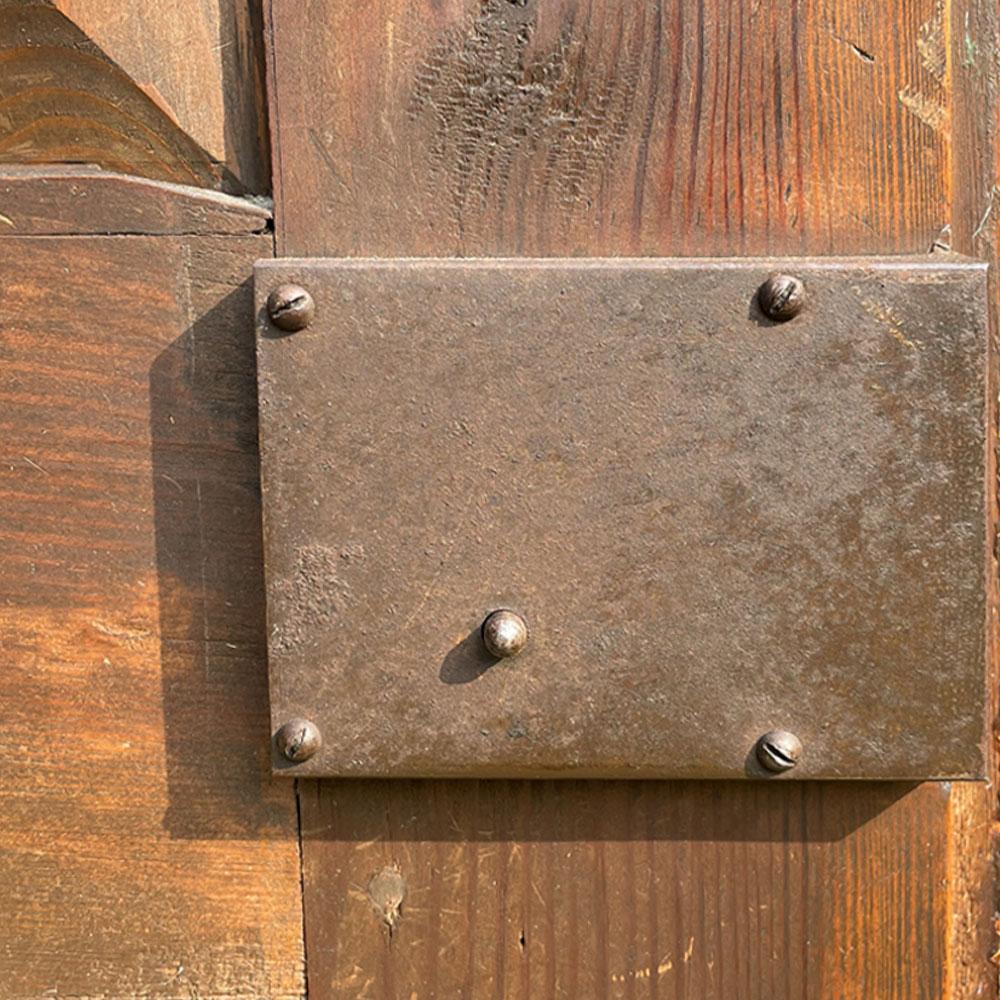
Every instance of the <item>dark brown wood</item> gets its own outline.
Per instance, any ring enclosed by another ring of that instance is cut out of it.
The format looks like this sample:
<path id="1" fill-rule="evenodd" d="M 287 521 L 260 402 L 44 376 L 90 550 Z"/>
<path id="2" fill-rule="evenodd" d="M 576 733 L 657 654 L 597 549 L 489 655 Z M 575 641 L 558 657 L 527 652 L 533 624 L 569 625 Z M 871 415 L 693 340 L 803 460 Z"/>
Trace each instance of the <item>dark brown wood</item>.
<path id="1" fill-rule="evenodd" d="M 1000 389 L 1000 373 L 997 366 L 997 304 L 1000 300 L 1000 276 L 998 272 L 998 218 L 996 207 L 999 144 L 997 135 L 998 79 L 995 55 L 1000 43 L 997 5 L 987 0 L 962 0 L 949 5 L 951 43 L 950 73 L 952 124 L 951 187 L 952 195 L 951 226 L 943 239 L 959 251 L 991 262 L 991 324 L 993 347 L 989 369 L 991 411 L 989 415 L 988 481 L 994 488 L 994 505 L 990 519 L 992 533 L 996 535 L 998 393 Z M 948 947 L 948 997 L 995 997 L 997 988 L 998 929 L 994 917 L 998 910 L 995 861 L 998 856 L 996 738 L 990 755 L 991 781 L 989 785 L 958 785 L 953 788 L 949 833 L 949 884 L 951 892 L 951 931 Z M 1000 573 L 993 545 L 986 576 L 991 589 L 992 681 L 989 688 L 988 719 L 995 733 L 999 717 L 997 700 L 998 636 L 998 586 Z M 982 956 L 989 955 L 993 962 L 984 964 Z"/>
<path id="2" fill-rule="evenodd" d="M 261 11 L 259 0 L 176 0 L 168 4 L 124 4 L 109 0 L 1 0 L 0 17 L 0 162 L 37 164 L 88 163 L 156 179 L 236 191 L 268 191 L 267 127 L 264 118 Z"/>
<path id="3" fill-rule="evenodd" d="M 0 335 L 0 562 L 4 583 L 0 638 L 3 647 L 0 800 L 0 896 L 8 919 L 0 952 L 0 992 L 5 997 L 302 997 L 303 979 L 296 809 L 291 785 L 269 779 L 263 631 L 250 280 L 253 259 L 270 253 L 270 237 L 255 234 L 260 214 L 221 206 L 197 193 L 182 207 L 179 192 L 102 178 L 96 189 L 84 177 L 80 191 L 128 194 L 137 202 L 122 220 L 123 229 L 144 217 L 169 230 L 179 219 L 204 220 L 229 236 L 8 237 L 0 240 L 3 319 Z M 35 233 L 43 216 L 58 221 L 60 231 L 87 229 L 71 199 L 61 207 L 35 199 L 24 224 Z M 43 191 L 42 178 L 14 184 L 22 193 Z M 65 194 L 66 177 L 50 181 Z M 5 205 L 16 227 L 21 216 Z"/>
<path id="4" fill-rule="evenodd" d="M 376 0 L 361 19 L 347 7 L 325 6 L 319 19 L 291 0 L 271 0 L 271 76 L 279 253 L 359 256 L 921 252 L 943 245 L 993 254 L 995 14 L 983 0 L 941 0 L 627 3 L 614 1 Z M 988 864 L 994 795 L 977 786 L 825 786 L 761 790 L 675 785 L 589 786 L 574 799 L 563 786 L 519 784 L 356 785 L 330 782 L 307 785 L 302 798 L 310 995 L 321 998 L 644 996 L 966 1000 L 993 995 Z M 682 971 L 677 981 L 660 978 L 661 962 Z"/>
<path id="5" fill-rule="evenodd" d="M 7 165 L 0 168 L 0 234 L 75 235 L 232 235 L 269 232 L 272 212 L 261 200 L 253 200 L 101 170 L 97 167 L 76 166 L 40 168 Z"/>

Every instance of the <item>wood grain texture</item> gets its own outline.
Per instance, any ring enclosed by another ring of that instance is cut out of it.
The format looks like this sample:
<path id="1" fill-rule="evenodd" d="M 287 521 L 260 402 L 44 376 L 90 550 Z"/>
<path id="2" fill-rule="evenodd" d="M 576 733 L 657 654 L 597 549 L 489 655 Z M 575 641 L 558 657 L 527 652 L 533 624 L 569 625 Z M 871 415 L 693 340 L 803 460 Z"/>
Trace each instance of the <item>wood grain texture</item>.
<path id="1" fill-rule="evenodd" d="M 85 166 L 48 167 L 43 174 L 36 167 L 0 166 L 0 236 L 4 231 L 27 235 L 234 235 L 269 232 L 272 216 L 265 199 L 249 200 L 216 192 L 124 175 Z"/>
<path id="2" fill-rule="evenodd" d="M 230 184 L 259 194 L 270 188 L 268 139 L 264 93 L 263 30 L 260 0 L 183 0 L 168 4 L 147 0 L 123 4 L 114 0 L 54 0 L 55 5 L 140 87 L 148 93 L 208 155 L 215 165 L 229 175 Z"/>
<path id="3" fill-rule="evenodd" d="M 949 799 L 948 786 L 798 784 L 793 787 L 715 783 L 451 782 L 375 784 L 301 782 L 310 997 L 433 998 L 693 998 L 700 1000 L 826 1000 L 938 1000 L 943 996 L 944 944 L 946 858 L 932 832 L 944 829 Z"/>
<path id="4" fill-rule="evenodd" d="M 993 409 L 989 416 L 988 481 L 993 488 L 992 533 L 997 539 L 997 472 L 1000 373 L 998 369 L 997 320 L 1000 295 L 998 220 L 995 205 L 1000 174 L 1000 146 L 997 133 L 998 73 L 996 54 L 1000 49 L 1000 10 L 990 0 L 957 0 L 949 6 L 951 109 L 951 227 L 945 238 L 957 251 L 990 261 L 992 350 L 988 375 Z M 992 740 L 991 781 L 986 785 L 956 785 L 954 791 L 948 829 L 951 934 L 948 945 L 948 997 L 993 997 L 997 994 L 998 912 L 996 862 L 1000 848 L 997 819 L 997 742 Z M 991 657 L 988 710 L 995 734 L 998 721 L 997 667 L 1000 662 L 998 620 L 1000 573 L 995 542 L 986 571 L 991 590 L 989 629 Z M 984 954 L 992 957 L 993 963 L 983 963 Z"/>
<path id="5" fill-rule="evenodd" d="M 948 219 L 947 106 L 944 7 L 942 0 L 781 0 L 775 3 L 605 0 L 422 0 L 375 0 L 360 19 L 353 7 L 316 0 L 272 0 L 274 47 L 271 98 L 279 245 L 286 255 L 650 255 L 925 251 Z"/>
<path id="6" fill-rule="evenodd" d="M 355 256 L 689 254 L 922 252 L 949 244 L 990 254 L 994 173 L 995 16 L 981 0 L 803 0 L 774 3 L 452 0 L 376 0 L 363 20 L 345 7 L 271 0 L 269 57 L 279 253 Z M 779 997 L 785 1000 L 991 997 L 997 984 L 989 966 L 994 795 L 989 786 L 811 785 L 782 788 L 683 785 L 367 784 L 316 782 L 302 788 L 307 945 L 311 997 L 386 1000 L 441 997 Z"/>
<path id="7" fill-rule="evenodd" d="M 4 724 L 0 732 L 0 892 L 7 921 L 0 950 L 0 992 L 6 1000 L 45 996 L 96 998 L 299 998 L 303 991 L 299 858 L 293 788 L 269 777 L 250 290 L 252 260 L 271 251 L 270 237 L 253 233 L 257 214 L 235 212 L 225 225 L 245 235 L 2 238 L 0 357 L 0 558 L 5 586 L 0 616 Z M 152 215 L 177 195 L 168 190 L 152 200 Z"/>
<path id="8" fill-rule="evenodd" d="M 268 186 L 267 132 L 263 109 L 260 4 L 225 0 L 188 0 L 172 4 L 96 2 L 92 0 L 1 0 L 0 5 L 0 163 L 94 163 L 113 170 L 156 179 L 241 192 L 265 193 Z"/>

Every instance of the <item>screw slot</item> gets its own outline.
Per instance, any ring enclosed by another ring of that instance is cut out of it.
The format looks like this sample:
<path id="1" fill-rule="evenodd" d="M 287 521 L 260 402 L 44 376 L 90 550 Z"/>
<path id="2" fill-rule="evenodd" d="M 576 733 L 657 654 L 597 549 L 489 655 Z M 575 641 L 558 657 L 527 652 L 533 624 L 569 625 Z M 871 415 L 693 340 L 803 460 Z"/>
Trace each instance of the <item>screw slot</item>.
<path id="1" fill-rule="evenodd" d="M 801 312 L 805 304 L 805 287 L 801 280 L 793 276 L 785 274 L 775 274 L 768 278 L 760 287 L 757 294 L 758 303 L 765 316 L 775 322 L 785 322 L 794 318 Z"/>
<path id="2" fill-rule="evenodd" d="M 308 326 L 315 314 L 315 303 L 310 293 L 299 285 L 285 284 L 274 289 L 267 298 L 267 312 L 272 323 L 278 328 L 286 332 L 297 332 Z"/>
<path id="3" fill-rule="evenodd" d="M 794 768 L 797 764 L 802 752 L 802 743 L 795 735 L 789 732 L 780 730 L 774 730 L 763 735 L 758 741 L 756 749 L 756 755 L 759 763 L 767 770 L 776 773 L 780 773 Z"/>
<path id="4" fill-rule="evenodd" d="M 280 753 L 289 761 L 293 763 L 300 763 L 312 758 L 322 745 L 322 736 L 317 726 L 309 720 L 297 718 L 288 721 L 281 726 L 275 735 L 275 743 Z"/>

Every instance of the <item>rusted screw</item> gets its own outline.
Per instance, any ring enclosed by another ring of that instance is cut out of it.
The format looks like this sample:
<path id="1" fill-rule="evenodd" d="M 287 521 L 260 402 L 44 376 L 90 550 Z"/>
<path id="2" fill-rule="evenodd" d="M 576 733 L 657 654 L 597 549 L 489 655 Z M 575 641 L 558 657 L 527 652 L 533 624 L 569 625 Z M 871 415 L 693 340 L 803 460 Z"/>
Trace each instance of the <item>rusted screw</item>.
<path id="1" fill-rule="evenodd" d="M 522 651 L 528 641 L 528 629 L 525 620 L 513 611 L 505 610 L 497 610 L 487 616 L 482 627 L 483 642 L 488 652 L 494 657 L 503 658 L 513 657 Z"/>
<path id="2" fill-rule="evenodd" d="M 766 769 L 772 772 L 779 773 L 792 769 L 797 764 L 802 752 L 802 743 L 793 733 L 781 730 L 774 730 L 765 734 L 758 740 L 756 751 L 758 761 Z"/>
<path id="3" fill-rule="evenodd" d="M 296 718 L 288 721 L 280 727 L 275 735 L 275 743 L 280 753 L 289 761 L 295 763 L 301 763 L 312 757 L 320 748 L 322 744 L 321 733 L 315 724 L 308 720 L 300 718 Z"/>
<path id="4" fill-rule="evenodd" d="M 784 274 L 771 275 L 760 287 L 757 296 L 759 305 L 765 316 L 776 322 L 784 322 L 792 319 L 800 313 L 805 303 L 805 288 L 803 282 L 796 277 Z"/>
<path id="5" fill-rule="evenodd" d="M 309 325 L 315 314 L 315 303 L 310 293 L 300 286 L 292 284 L 284 284 L 274 289 L 267 298 L 267 309 L 270 320 L 278 328 L 287 332 L 300 331 Z"/>

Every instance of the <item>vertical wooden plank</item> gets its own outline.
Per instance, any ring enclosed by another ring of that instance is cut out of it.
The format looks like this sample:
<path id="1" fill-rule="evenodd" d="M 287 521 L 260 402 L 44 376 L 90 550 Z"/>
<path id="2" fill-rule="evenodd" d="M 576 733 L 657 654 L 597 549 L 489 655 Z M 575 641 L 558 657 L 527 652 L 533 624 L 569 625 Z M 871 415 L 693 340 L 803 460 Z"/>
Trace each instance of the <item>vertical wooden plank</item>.
<path id="1" fill-rule="evenodd" d="M 929 38 L 941 32 L 942 5 L 935 0 L 847 3 L 840 0 L 787 0 L 766 4 L 680 0 L 638 4 L 625 0 L 437 0 L 376 0 L 362 24 L 351 8 L 315 0 L 274 0 L 271 104 L 275 143 L 278 242 L 283 255 L 515 255 L 824 253 L 924 251 L 947 220 L 947 111 L 943 60 Z"/>
<path id="2" fill-rule="evenodd" d="M 698 998 L 940 998 L 943 979 L 947 857 L 933 831 L 943 831 L 950 793 L 946 786 L 800 784 L 792 787 L 724 783 L 478 782 L 302 782 L 302 797 L 310 995 L 321 997 L 480 997 L 529 998 L 575 996 Z"/>
<path id="3" fill-rule="evenodd" d="M 794 0 L 773 4 L 687 0 L 636 5 L 612 0 L 429 0 L 416 4 L 377 0 L 364 21 L 320 4 L 270 0 L 269 59 L 279 252 L 288 255 L 556 255 L 924 252 L 936 245 L 978 246 L 984 177 L 992 178 L 993 69 L 985 60 L 957 86 L 967 13 L 983 51 L 992 51 L 985 4 L 952 0 Z M 750 786 L 470 783 L 434 784 L 305 783 L 302 796 L 307 934 L 311 995 L 322 998 L 613 996 L 838 999 L 990 996 L 986 854 L 993 796 L 981 787 L 880 785 Z M 961 120 L 974 127 L 978 152 L 970 156 L 953 137 Z"/>
<path id="4" fill-rule="evenodd" d="M 948 71 L 950 84 L 953 149 L 951 160 L 952 224 L 943 241 L 959 252 L 991 261 L 990 284 L 994 309 L 991 316 L 992 354 L 989 375 L 991 411 L 989 421 L 988 480 L 992 495 L 991 528 L 995 543 L 997 528 L 997 471 L 1000 376 L 997 365 L 997 305 L 1000 301 L 1000 278 L 998 274 L 997 178 L 1000 174 L 1000 149 L 997 132 L 998 86 L 997 52 L 1000 47 L 1000 21 L 996 5 L 985 0 L 954 0 L 949 7 Z M 992 779 L 988 785 L 959 785 L 954 789 L 949 827 L 949 868 L 951 932 L 948 947 L 949 997 L 992 997 L 997 994 L 997 895 L 996 866 L 998 838 L 996 790 L 996 740 L 992 741 Z M 997 719 L 998 610 L 998 549 L 994 542 L 986 574 L 992 591 L 987 626 L 992 656 L 989 683 L 989 707 L 994 733 Z M 982 956 L 990 955 L 994 962 L 986 964 Z"/>
<path id="5" fill-rule="evenodd" d="M 0 546 L 5 587 L 0 619 L 4 724 L 0 733 L 0 894 L 9 917 L 0 949 L 0 993 L 12 1000 L 38 996 L 124 997 L 302 997 L 303 978 L 296 805 L 292 788 L 269 777 L 250 282 L 254 257 L 270 254 L 270 236 L 254 234 L 261 218 L 234 200 L 167 189 L 151 195 L 147 220 L 164 217 L 155 235 L 0 238 L 3 321 L 0 331 L 0 495 L 4 509 Z M 75 199 L 44 205 L 42 181 L 35 188 L 28 226 L 65 214 L 58 231 L 67 231 L 95 193 L 78 177 Z M 201 212 L 230 235 L 171 234 L 176 218 L 196 219 Z M 106 177 L 95 190 L 115 203 Z M 125 201 L 143 189 L 123 181 Z"/>

